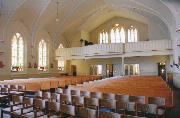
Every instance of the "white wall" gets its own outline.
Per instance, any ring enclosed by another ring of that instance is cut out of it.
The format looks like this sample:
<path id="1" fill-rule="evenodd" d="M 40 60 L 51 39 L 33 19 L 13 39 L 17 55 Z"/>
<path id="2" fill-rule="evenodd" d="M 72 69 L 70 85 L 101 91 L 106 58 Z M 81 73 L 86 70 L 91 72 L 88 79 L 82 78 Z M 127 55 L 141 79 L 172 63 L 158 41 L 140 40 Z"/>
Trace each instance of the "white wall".
<path id="1" fill-rule="evenodd" d="M 68 43 L 72 44 L 71 45 L 71 47 L 80 47 L 81 46 L 80 39 L 86 40 L 89 41 L 90 40 L 89 33 L 87 31 L 83 30 L 79 31 L 81 32 L 76 33 L 73 37 L 72 41 Z"/>
<path id="2" fill-rule="evenodd" d="M 156 18 L 149 20 L 148 25 L 148 38 L 151 40 L 157 40 L 166 39 L 170 39 L 170 33 L 166 25 L 164 24 L 166 23 L 164 23 L 158 19 L 154 19 Z"/>
<path id="3" fill-rule="evenodd" d="M 23 66 L 27 67 L 27 62 L 28 62 L 30 58 L 29 57 L 28 50 L 27 50 L 28 48 L 30 53 L 31 51 L 31 40 L 29 32 L 28 34 L 28 29 L 26 28 L 22 22 L 18 21 L 14 21 L 10 23 L 6 31 L 6 32 L 5 36 L 4 36 L 6 40 L 4 42 L 4 50 L 3 48 L 4 54 L 2 55 L 3 57 L 3 62 L 5 65 L 6 66 L 2 69 L 1 70 L 0 74 L 3 75 L 10 75 L 11 73 L 11 68 L 10 70 L 11 66 L 11 43 L 13 35 L 18 32 L 19 33 L 20 33 L 24 40 L 25 46 L 25 51 L 24 49 L 25 53 L 24 56 L 26 60 L 25 61 L 25 65 Z M 27 68 L 26 67 L 24 71 L 25 73 L 27 72 Z"/>
<path id="4" fill-rule="evenodd" d="M 152 56 L 150 57 L 131 57 L 125 58 L 125 64 L 139 64 L 140 66 L 140 74 L 143 75 L 157 75 L 158 73 L 157 63 L 162 62 L 166 62 L 167 68 L 168 71 L 169 69 L 169 56 Z M 106 59 L 91 59 L 84 61 L 86 60 L 71 60 L 70 65 L 76 65 L 77 67 L 77 74 L 80 75 L 89 74 L 89 66 L 92 65 L 103 65 L 103 73 L 105 76 L 106 72 L 106 64 L 114 64 L 114 72 L 115 76 L 117 76 L 122 75 L 121 66 L 121 58 L 108 58 Z"/>
<path id="5" fill-rule="evenodd" d="M 87 31 L 83 30 L 81 30 L 81 37 L 84 41 L 85 40 L 89 41 L 90 40 L 89 33 Z"/>
<path id="6" fill-rule="evenodd" d="M 48 63 L 47 61 L 48 67 L 48 71 L 44 72 L 46 73 L 50 73 L 59 72 L 57 69 L 57 64 L 55 60 L 55 49 L 53 43 L 53 41 L 49 35 L 49 33 L 45 30 L 44 29 L 40 30 L 36 33 L 35 39 L 32 39 L 32 36 L 30 32 L 26 26 L 21 21 L 15 20 L 16 21 L 11 21 L 7 28 L 6 32 L 4 36 L 5 41 L 0 43 L 2 44 L 0 46 L 3 46 L 0 51 L 5 52 L 1 55 L 0 56 L 0 61 L 2 61 L 5 66 L 2 68 L 0 68 L 0 75 L 1 79 L 7 79 L 13 75 L 28 74 L 34 74 L 41 73 L 36 69 L 38 68 L 28 68 L 28 64 L 31 63 L 32 65 L 35 63 L 39 64 L 38 63 L 38 45 L 40 40 L 43 39 L 46 41 L 48 49 Z M 21 34 L 24 40 L 24 62 L 24 71 L 22 72 L 11 72 L 11 41 L 14 34 L 17 33 L 17 32 Z M 52 68 L 50 68 L 50 64 L 52 63 L 54 67 Z"/>
<path id="7" fill-rule="evenodd" d="M 98 43 L 99 38 L 99 34 L 103 29 L 109 33 L 109 34 L 110 35 L 110 32 L 114 25 L 118 23 L 119 25 L 124 27 L 126 32 L 126 41 L 127 39 L 127 29 L 130 28 L 131 25 L 136 27 L 138 30 L 138 36 L 140 41 L 143 41 L 148 39 L 153 40 L 170 39 L 170 33 L 167 27 L 163 22 L 158 19 L 150 19 L 146 24 L 144 23 L 129 19 L 125 18 L 117 17 L 115 17 L 105 22 L 89 33 L 90 35 L 90 40 L 94 42 L 94 43 Z M 111 37 L 109 36 L 109 38 Z"/>
<path id="8" fill-rule="evenodd" d="M 158 68 L 157 63 L 162 62 L 166 62 L 167 68 L 168 71 L 169 69 L 169 56 L 153 56 L 149 57 L 139 57 L 125 58 L 125 63 L 128 64 L 132 64 L 130 63 L 136 64 L 136 63 L 140 65 L 140 74 L 143 75 L 156 75 L 158 74 L 158 70 L 157 72 Z"/>
<path id="9" fill-rule="evenodd" d="M 133 26 L 137 28 L 138 32 L 139 41 L 140 40 L 145 40 L 147 39 L 148 31 L 148 25 L 144 23 L 129 19 L 120 17 L 115 17 L 105 22 L 99 26 L 95 29 L 90 32 L 90 40 L 95 43 L 98 43 L 99 37 L 99 33 L 103 30 L 107 31 L 109 35 L 109 39 L 110 38 L 110 34 L 111 30 L 114 26 L 115 24 L 119 24 L 119 26 L 124 28 L 126 35 L 126 41 L 127 39 L 127 35 L 128 37 L 127 30 L 132 26 Z"/>
<path id="10" fill-rule="evenodd" d="M 70 43 L 72 48 L 73 47 L 80 47 L 80 42 L 81 36 L 81 32 L 80 32 L 75 35 L 74 36 L 72 41 Z"/>
<path id="11" fill-rule="evenodd" d="M 113 65 L 113 76 L 118 76 L 122 75 L 121 66 L 121 64 L 119 63 L 117 63 Z"/>

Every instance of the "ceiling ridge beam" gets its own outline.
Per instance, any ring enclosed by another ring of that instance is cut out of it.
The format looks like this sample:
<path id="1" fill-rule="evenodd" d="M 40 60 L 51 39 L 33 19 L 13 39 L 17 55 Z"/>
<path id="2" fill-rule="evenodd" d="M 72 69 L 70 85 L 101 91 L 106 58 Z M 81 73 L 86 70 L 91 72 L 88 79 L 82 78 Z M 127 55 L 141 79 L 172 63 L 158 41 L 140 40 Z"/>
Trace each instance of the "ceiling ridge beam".
<path id="1" fill-rule="evenodd" d="M 47 2 L 46 3 L 42 9 L 41 10 L 39 14 L 37 19 L 36 20 L 34 25 L 32 29 L 32 40 L 31 38 L 32 41 L 32 45 L 35 45 L 33 43 L 35 43 L 34 39 L 35 41 L 35 37 L 38 29 L 39 22 L 40 24 L 41 17 L 45 12 L 47 8 L 51 2 L 51 0 L 47 0 L 49 1 Z"/>
<path id="2" fill-rule="evenodd" d="M 78 7 L 79 9 L 81 5 L 84 4 L 85 1 L 88 1 L 86 0 L 84 0 L 80 2 L 79 1 L 78 5 L 74 5 L 76 6 L 72 8 L 70 12 L 62 21 L 59 25 L 59 27 L 55 33 L 54 36 L 56 36 L 55 39 L 55 44 L 57 41 L 59 36 L 56 34 L 61 34 L 63 30 L 61 29 L 63 29 L 62 26 L 63 26 L 65 21 L 69 18 L 72 17 L 73 13 L 75 13 L 78 9 Z M 69 43 L 68 41 L 67 43 Z M 66 39 L 66 41 L 67 41 L 67 40 Z"/>

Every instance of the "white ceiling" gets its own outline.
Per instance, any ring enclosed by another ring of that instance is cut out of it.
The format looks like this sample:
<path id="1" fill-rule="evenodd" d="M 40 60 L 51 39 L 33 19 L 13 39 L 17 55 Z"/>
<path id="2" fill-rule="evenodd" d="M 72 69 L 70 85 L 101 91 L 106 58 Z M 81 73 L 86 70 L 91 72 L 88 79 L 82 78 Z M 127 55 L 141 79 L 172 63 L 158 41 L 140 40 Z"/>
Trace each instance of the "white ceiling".
<path id="1" fill-rule="evenodd" d="M 123 17 L 136 20 L 141 22 L 146 23 L 150 20 L 161 22 L 157 24 L 166 25 L 171 31 L 171 26 L 173 26 L 174 20 L 174 16 L 166 5 L 160 0 L 59 0 L 61 3 L 59 11 L 60 13 L 60 21 L 55 23 L 56 13 L 56 0 L 2 0 L 1 7 L 2 7 L 1 11 L 4 17 L 0 21 L 0 28 L 5 29 L 8 25 L 8 23 L 15 20 L 19 20 L 24 23 L 24 24 L 28 29 L 31 34 L 35 35 L 39 30 L 44 29 L 48 31 L 53 39 L 57 32 L 58 36 L 63 35 L 67 40 L 71 40 L 72 36 L 76 33 L 82 29 L 88 32 L 92 31 L 94 29 L 106 21 L 116 16 Z"/>

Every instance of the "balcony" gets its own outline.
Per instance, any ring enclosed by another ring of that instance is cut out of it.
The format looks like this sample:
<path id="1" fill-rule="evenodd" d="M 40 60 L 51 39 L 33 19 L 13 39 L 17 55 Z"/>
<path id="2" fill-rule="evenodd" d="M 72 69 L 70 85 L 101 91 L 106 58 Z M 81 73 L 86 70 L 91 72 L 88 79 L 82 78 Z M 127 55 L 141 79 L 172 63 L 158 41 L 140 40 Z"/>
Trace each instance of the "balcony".
<path id="1" fill-rule="evenodd" d="M 172 49 L 173 51 L 172 46 L 173 45 L 172 42 L 174 41 L 170 40 L 152 40 L 150 41 L 142 41 L 134 43 L 126 43 L 125 46 L 125 56 L 145 56 L 160 55 L 168 55 L 172 54 Z"/>
<path id="2" fill-rule="evenodd" d="M 66 60 L 76 59 L 80 59 L 99 58 L 105 58 L 116 57 L 120 57 L 124 56 L 125 57 L 138 56 L 142 56 L 161 55 L 168 55 L 172 54 L 172 40 L 153 40 L 149 41 L 144 41 L 129 43 L 122 44 L 124 43 L 112 44 L 97 44 L 88 46 L 80 47 L 67 48 L 59 49 L 56 50 L 56 58 L 62 58 Z"/>

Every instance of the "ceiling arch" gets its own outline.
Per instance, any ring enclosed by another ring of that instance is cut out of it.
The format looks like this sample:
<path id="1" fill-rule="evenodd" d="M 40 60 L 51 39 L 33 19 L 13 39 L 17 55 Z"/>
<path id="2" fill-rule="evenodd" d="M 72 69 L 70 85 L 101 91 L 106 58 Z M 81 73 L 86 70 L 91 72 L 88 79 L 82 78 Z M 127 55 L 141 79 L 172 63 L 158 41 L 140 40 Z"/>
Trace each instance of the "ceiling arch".
<path id="1" fill-rule="evenodd" d="M 1 20 L 0 24 L 1 40 L 5 40 L 5 35 L 8 25 L 9 25 L 12 18 L 17 10 L 23 5 L 26 0 L 12 0 L 14 1 L 1 0 L 1 15 L 0 22 Z"/>
<path id="2" fill-rule="evenodd" d="M 113 18 L 113 16 L 118 15 L 118 11 L 120 16 L 120 13 L 122 13 L 119 9 L 120 9 L 124 8 L 125 10 L 123 11 L 127 11 L 132 14 L 136 15 L 136 19 L 139 16 L 144 17 L 150 19 L 159 19 L 167 25 L 167 27 L 173 26 L 171 25 L 171 20 L 167 19 L 170 18 L 171 18 L 171 14 L 168 10 L 167 12 L 167 7 L 162 5 L 164 4 L 160 3 L 162 2 L 158 2 L 154 0 L 153 1 L 147 3 L 142 1 L 137 1 L 139 2 L 132 0 L 123 0 L 119 1 L 115 0 L 103 0 L 103 4 L 102 4 L 98 6 L 94 6 L 94 8 L 91 8 L 91 11 L 98 7 L 100 12 L 102 12 L 99 14 L 106 14 L 104 18 L 105 19 L 109 17 L 106 12 L 107 10 L 102 10 L 103 7 L 101 6 L 107 6 L 107 8 L 110 8 L 113 12 L 117 11 L 117 14 L 111 14 Z M 81 20 L 83 21 L 80 23 L 77 21 L 79 21 L 81 17 L 76 18 L 74 17 L 75 20 L 70 23 L 72 24 L 76 22 L 78 23 L 77 24 L 73 26 L 78 27 L 82 27 L 77 25 L 79 23 L 81 25 L 87 22 L 89 18 L 92 18 L 88 16 L 86 18 L 86 21 Z M 165 15 L 160 12 L 157 12 L 159 8 L 157 7 L 154 8 L 156 9 L 151 8 L 153 4 L 154 5 L 157 4 L 156 6 L 158 6 L 160 4 L 161 4 L 160 7 L 163 9 L 160 11 L 165 11 Z M 60 32 L 57 34 L 61 35 L 62 32 L 66 32 L 66 29 L 61 28 L 61 30 L 57 30 Z M 98 14 L 99 15 L 96 11 L 97 15 L 92 14 L 94 15 L 94 17 L 98 18 Z M 83 11 L 80 13 L 85 14 L 85 13 Z M 67 27 L 67 24 L 64 26 L 62 27 Z M 69 27 L 73 25 L 68 24 L 69 26 Z M 92 27 L 94 25 L 91 24 L 90 26 Z M 71 27 L 71 30 L 73 30 L 73 27 Z M 88 14 L 87 10 L 86 13 L 87 14 Z M 84 18 L 85 20 L 85 17 L 81 16 Z M 148 0 L 143 0 L 146 1 Z M 99 20 L 102 21 L 104 20 Z M 87 15 L 83 15 L 85 16 Z M 90 28 L 92 29 L 94 28 Z M 76 32 L 75 30 L 74 32 Z M 85 25 L 84 26 L 85 28 Z"/>
<path id="3" fill-rule="evenodd" d="M 82 29 L 84 29 L 89 32 L 95 28 L 99 25 L 115 16 L 124 17 L 136 20 L 143 22 L 147 22 L 149 20 L 162 21 L 162 25 L 166 25 L 171 33 L 173 21 L 173 14 L 169 9 L 162 1 L 152 0 L 95 0 L 61 0 L 60 11 L 60 19 L 59 23 L 55 22 L 56 14 L 56 0 L 14 0 L 9 2 L 9 7 L 13 7 L 12 17 L 8 17 L 10 21 L 17 20 L 21 20 L 28 28 L 32 36 L 33 41 L 34 37 L 39 30 L 44 29 L 48 31 L 52 39 L 59 40 L 59 36 L 60 37 L 68 32 L 73 35 L 73 34 Z M 9 25 L 7 22 L 6 26 L 1 26 L 4 28 Z M 16 3 L 16 7 L 11 5 Z M 72 40 L 67 37 L 66 40 Z M 8 1 L 4 0 L 2 1 Z"/>
<path id="4" fill-rule="evenodd" d="M 180 15 L 180 9 L 179 5 L 180 7 L 180 2 L 179 2 L 176 0 L 161 0 L 163 4 L 167 6 L 173 15 L 172 20 L 172 21 L 176 22 L 176 26 L 179 27 L 180 30 L 180 23 L 179 19 Z"/>

